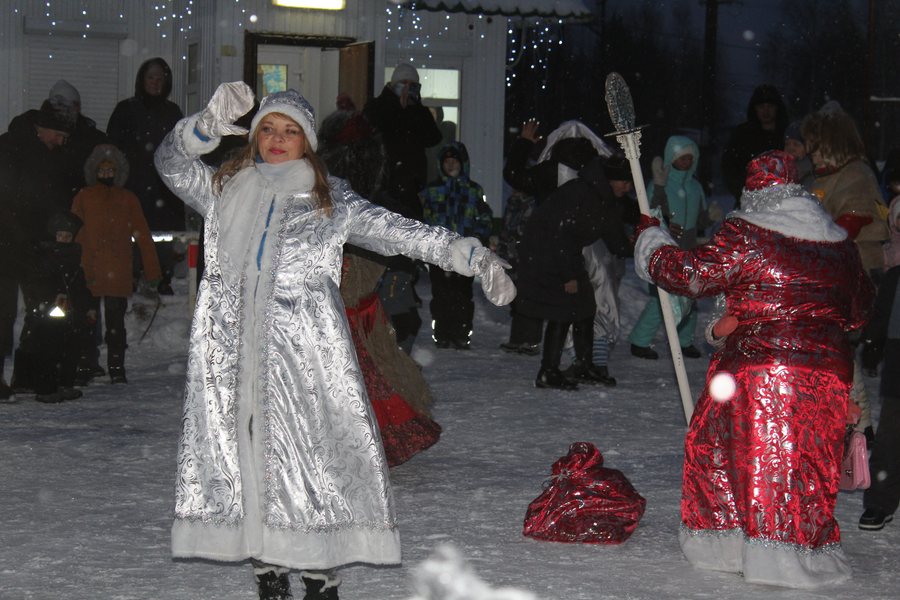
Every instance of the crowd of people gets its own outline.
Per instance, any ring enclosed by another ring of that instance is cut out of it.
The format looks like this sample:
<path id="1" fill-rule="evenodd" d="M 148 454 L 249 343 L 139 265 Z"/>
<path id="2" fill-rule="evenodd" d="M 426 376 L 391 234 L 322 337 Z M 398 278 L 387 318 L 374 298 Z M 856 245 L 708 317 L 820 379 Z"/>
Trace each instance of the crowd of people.
<path id="1" fill-rule="evenodd" d="M 14 357 L 13 378 L 0 386 L 0 401 L 28 391 L 47 404 L 73 399 L 97 376 L 127 384 L 125 314 L 140 276 L 160 294 L 170 294 L 176 256 L 171 243 L 154 243 L 151 232 L 185 230 L 186 206 L 204 218 L 204 266 L 191 333 L 172 540 L 174 556 L 252 562 L 261 600 L 291 598 L 289 570 L 300 569 L 307 599 L 336 599 L 342 564 L 397 564 L 400 550 L 388 469 L 436 443 L 442 431 L 430 412 L 434 397 L 411 353 L 422 324 L 415 285 L 426 262 L 431 286 L 432 342 L 437 349 L 469 350 L 474 333 L 474 278 L 495 305 L 511 304 L 511 329 L 501 351 L 541 358 L 535 387 L 575 392 L 582 385 L 616 386 L 608 358 L 620 335 L 618 290 L 627 257 L 649 286 L 649 300 L 627 338 L 634 358 L 657 360 L 653 344 L 663 316 L 656 286 L 674 295 L 681 355 L 697 360 L 698 298 L 718 295 L 723 309 L 705 329 L 713 347 L 707 383 L 697 403 L 686 442 L 680 547 L 694 567 L 742 573 L 746 581 L 810 589 L 843 581 L 852 574 L 833 514 L 847 429 L 859 428 L 873 447 L 861 529 L 882 529 L 900 503 L 900 405 L 897 376 L 900 309 L 896 309 L 900 253 L 900 164 L 876 177 L 853 119 L 835 101 L 793 123 L 775 87 L 757 87 L 722 156 L 722 174 L 736 208 L 726 216 L 695 176 L 700 148 L 691 138 L 673 134 L 652 162 L 647 188 L 652 216 L 639 214 L 631 163 L 581 122 L 567 120 L 542 139 L 537 121 L 526 122 L 510 149 L 503 175 L 513 192 L 496 220 L 479 184 L 472 180 L 468 150 L 420 97 L 419 73 L 409 64 L 399 64 L 383 91 L 360 110 L 344 95 L 319 128 L 311 106 L 294 90 L 268 94 L 259 104 L 245 83 L 222 83 L 204 110 L 187 118 L 171 100 L 172 74 L 164 60 L 155 57 L 139 67 L 134 96 L 117 104 L 104 134 L 81 112 L 78 90 L 60 80 L 41 107 L 14 118 L 0 145 L 0 355 Z M 877 431 L 871 417 L 863 375 L 877 375 L 880 362 L 883 406 Z M 18 345 L 13 335 L 20 289 L 26 307 Z M 735 389 L 723 400 L 713 384 L 721 374 L 730 377 Z M 101 340 L 107 347 L 106 370 L 99 363 Z"/>

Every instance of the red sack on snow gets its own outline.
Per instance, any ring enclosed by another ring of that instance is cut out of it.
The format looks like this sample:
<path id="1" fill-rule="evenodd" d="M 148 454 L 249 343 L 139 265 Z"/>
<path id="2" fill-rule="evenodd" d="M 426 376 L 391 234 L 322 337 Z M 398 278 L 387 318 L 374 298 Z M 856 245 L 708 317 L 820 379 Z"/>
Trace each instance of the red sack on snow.
<path id="1" fill-rule="evenodd" d="M 554 463 L 551 483 L 529 506 L 524 523 L 523 535 L 549 541 L 580 543 L 619 544 L 629 539 L 645 510 L 646 500 L 638 494 L 628 480 L 620 471 L 603 467 L 603 457 L 592 444 L 585 442 L 572 444 L 567 455 Z"/>

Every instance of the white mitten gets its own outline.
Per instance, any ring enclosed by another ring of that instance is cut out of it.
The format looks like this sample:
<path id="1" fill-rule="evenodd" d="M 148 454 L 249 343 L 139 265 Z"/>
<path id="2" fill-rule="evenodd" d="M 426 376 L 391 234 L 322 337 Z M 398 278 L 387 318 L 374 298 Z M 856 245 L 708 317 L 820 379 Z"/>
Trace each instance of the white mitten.
<path id="1" fill-rule="evenodd" d="M 244 82 L 221 83 L 207 105 L 199 114 L 196 127 L 200 134 L 207 138 L 217 139 L 227 135 L 242 135 L 248 133 L 247 129 L 232 124 L 254 107 L 255 96 L 250 87 Z"/>
<path id="2" fill-rule="evenodd" d="M 505 306 L 512 302 L 516 295 L 517 290 L 511 278 L 506 274 L 505 270 L 511 268 L 510 264 L 498 256 L 488 248 L 481 247 L 475 249 L 472 255 L 471 263 L 472 267 L 481 280 L 482 288 L 489 301 L 496 306 Z"/>
<path id="3" fill-rule="evenodd" d="M 450 248 L 453 271 L 468 277 L 477 275 L 481 280 L 483 289 L 487 298 L 495 305 L 502 306 L 509 304 L 515 298 L 516 289 L 512 281 L 504 271 L 512 267 L 505 261 L 483 246 L 480 241 L 475 238 L 461 238 L 451 243 Z"/>
<path id="4" fill-rule="evenodd" d="M 471 260 L 475 249 L 483 247 L 480 241 L 475 238 L 460 238 L 451 243 L 450 248 L 451 253 L 452 267 L 454 271 L 467 277 L 471 277 L 476 274 L 471 265 Z"/>
<path id="5" fill-rule="evenodd" d="M 652 159 L 651 168 L 654 184 L 658 187 L 666 187 L 669 169 L 669 167 L 663 168 L 663 158 L 658 156 Z"/>

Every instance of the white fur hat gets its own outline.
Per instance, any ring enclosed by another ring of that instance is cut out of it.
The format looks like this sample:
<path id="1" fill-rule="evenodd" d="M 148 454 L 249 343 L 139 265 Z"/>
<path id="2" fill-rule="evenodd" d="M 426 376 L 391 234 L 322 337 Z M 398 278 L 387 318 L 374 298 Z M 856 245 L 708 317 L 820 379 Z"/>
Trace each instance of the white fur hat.
<path id="1" fill-rule="evenodd" d="M 309 141 L 314 152 L 317 148 L 317 141 L 315 120 L 313 108 L 299 93 L 291 89 L 283 92 L 278 92 L 266 95 L 260 103 L 259 109 L 252 121 L 250 131 L 250 139 L 254 139 L 258 124 L 265 115 L 272 113 L 280 113 L 288 116 L 300 125 Z"/>

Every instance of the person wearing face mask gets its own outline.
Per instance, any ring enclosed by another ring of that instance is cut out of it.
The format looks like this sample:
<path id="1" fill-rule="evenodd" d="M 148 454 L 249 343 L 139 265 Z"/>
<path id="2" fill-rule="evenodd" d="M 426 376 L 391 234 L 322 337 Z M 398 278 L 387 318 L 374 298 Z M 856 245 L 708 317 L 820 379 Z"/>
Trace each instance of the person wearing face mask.
<path id="1" fill-rule="evenodd" d="M 474 237 L 485 243 L 491 232 L 492 222 L 492 211 L 486 202 L 482 187 L 469 178 L 469 160 L 466 146 L 459 142 L 451 142 L 440 151 L 438 161 L 442 174 L 440 178 L 430 183 L 423 192 L 424 222 L 433 225 L 439 225 L 466 237 Z M 473 278 L 446 271 L 433 264 L 429 266 L 432 288 L 432 299 L 430 305 L 433 321 L 433 338 L 438 348 L 468 349 L 473 328 L 474 306 L 472 291 Z"/>
<path id="2" fill-rule="evenodd" d="M 25 319 L 29 319 L 38 301 L 31 292 L 30 279 L 40 271 L 40 256 L 39 243 L 47 238 L 46 223 L 51 215 L 69 208 L 70 197 L 65 162 L 61 157 L 61 148 L 75 128 L 76 114 L 71 102 L 62 96 L 55 96 L 44 101 L 39 109 L 30 110 L 12 120 L 8 131 L 0 137 L 0 376 L 2 372 L 3 357 L 12 354 L 19 289 L 20 285 L 27 309 Z M 13 390 L 0 377 L 0 401 L 13 399 Z"/>
<path id="3" fill-rule="evenodd" d="M 99 314 L 101 298 L 104 304 L 109 376 L 113 383 L 127 383 L 124 365 L 126 342 L 125 315 L 129 299 L 132 295 L 133 251 L 132 237 L 140 250 L 146 276 L 152 289 L 158 286 L 162 276 L 151 234 L 137 197 L 124 187 L 129 177 L 129 164 L 123 153 L 113 145 L 105 144 L 96 147 L 84 165 L 84 175 L 88 185 L 80 191 L 74 200 L 71 211 L 85 223 L 75 240 L 83 246 L 82 262 L 91 295 L 92 308 Z M 95 335 L 85 340 L 78 369 L 76 383 L 85 387 L 94 377 L 106 374 L 98 364 L 99 352 Z"/>
<path id="4" fill-rule="evenodd" d="M 153 154 L 166 135 L 184 115 L 176 103 L 167 100 L 172 88 L 172 73 L 165 60 L 158 57 L 146 61 L 139 68 L 136 76 L 134 96 L 118 103 L 109 120 L 107 131 L 110 141 L 123 152 L 131 168 L 127 186 L 138 198 L 151 231 L 183 231 L 186 225 L 184 203 L 165 186 L 153 167 Z M 170 295 L 173 291 L 170 284 L 174 269 L 174 242 L 158 242 L 156 246 L 163 275 L 159 288 L 160 294 Z"/>
<path id="5" fill-rule="evenodd" d="M 422 220 L 422 205 L 418 195 L 427 184 L 427 162 L 425 150 L 440 143 L 442 139 L 442 134 L 428 108 L 423 105 L 419 92 L 419 75 L 415 68 L 407 63 L 401 63 L 394 70 L 391 78 L 379 96 L 368 101 L 362 114 L 382 135 L 387 155 L 388 171 L 387 191 L 401 206 L 401 215 Z"/>

